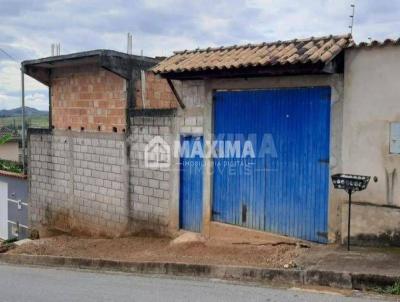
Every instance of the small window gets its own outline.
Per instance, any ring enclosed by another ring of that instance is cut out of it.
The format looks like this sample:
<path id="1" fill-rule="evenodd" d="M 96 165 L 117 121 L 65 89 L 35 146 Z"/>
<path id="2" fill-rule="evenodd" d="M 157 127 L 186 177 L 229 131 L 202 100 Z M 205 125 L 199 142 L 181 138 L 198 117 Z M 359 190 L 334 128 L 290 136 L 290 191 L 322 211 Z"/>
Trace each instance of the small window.
<path id="1" fill-rule="evenodd" d="M 390 125 L 390 153 L 393 154 L 400 154 L 400 122 L 392 122 Z"/>

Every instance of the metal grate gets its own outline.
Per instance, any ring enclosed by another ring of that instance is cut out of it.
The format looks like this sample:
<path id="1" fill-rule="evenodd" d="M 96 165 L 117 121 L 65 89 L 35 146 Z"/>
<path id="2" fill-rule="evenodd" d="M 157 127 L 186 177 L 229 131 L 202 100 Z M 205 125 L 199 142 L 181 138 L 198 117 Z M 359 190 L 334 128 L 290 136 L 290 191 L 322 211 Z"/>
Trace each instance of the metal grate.
<path id="1" fill-rule="evenodd" d="M 353 192 L 365 190 L 367 188 L 370 178 L 370 176 L 357 175 L 340 173 L 331 176 L 333 184 L 336 189 L 341 189 L 345 190 L 348 194 L 349 198 L 348 205 L 348 227 L 347 246 L 347 250 L 350 251 L 350 239 L 351 217 L 351 197 Z"/>
<path id="2" fill-rule="evenodd" d="M 351 191 L 352 192 L 361 191 L 366 189 L 368 185 L 370 178 L 370 176 L 366 176 L 349 174 L 336 174 L 331 176 L 333 184 L 336 189 L 342 189 L 346 191 L 347 192 Z"/>

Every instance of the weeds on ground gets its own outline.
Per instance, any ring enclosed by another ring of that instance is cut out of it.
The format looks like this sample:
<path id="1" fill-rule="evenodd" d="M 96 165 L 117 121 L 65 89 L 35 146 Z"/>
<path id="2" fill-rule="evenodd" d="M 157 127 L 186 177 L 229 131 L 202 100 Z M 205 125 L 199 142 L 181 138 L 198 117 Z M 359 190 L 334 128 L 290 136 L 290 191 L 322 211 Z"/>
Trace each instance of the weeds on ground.
<path id="1" fill-rule="evenodd" d="M 400 295 L 400 279 L 393 284 L 394 285 L 389 286 L 376 288 L 375 290 L 380 293 L 383 294 Z"/>
<path id="2" fill-rule="evenodd" d="M 14 242 L 19 240 L 15 237 L 10 239 L 5 240 L 0 243 L 0 253 L 4 253 L 11 249 L 15 247 L 15 246 Z"/>
<path id="3" fill-rule="evenodd" d="M 2 241 L 3 244 L 8 244 L 13 243 L 19 240 L 18 239 L 17 237 L 16 237 L 15 237 Z"/>

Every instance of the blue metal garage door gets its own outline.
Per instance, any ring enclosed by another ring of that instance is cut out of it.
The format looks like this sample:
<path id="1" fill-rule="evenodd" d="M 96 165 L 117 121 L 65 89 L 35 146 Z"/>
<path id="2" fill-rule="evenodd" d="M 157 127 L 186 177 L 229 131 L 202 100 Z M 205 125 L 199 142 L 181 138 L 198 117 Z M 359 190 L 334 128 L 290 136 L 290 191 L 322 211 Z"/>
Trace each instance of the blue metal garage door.
<path id="1" fill-rule="evenodd" d="M 305 88 L 220 92 L 215 92 L 214 113 L 215 117 L 214 128 L 216 139 L 218 143 L 214 157 L 213 199 L 213 220 L 319 242 L 327 242 L 327 227 L 329 171 L 330 103 L 330 87 L 319 87 L 317 88 Z M 238 145 L 241 151 L 236 153 Z"/>

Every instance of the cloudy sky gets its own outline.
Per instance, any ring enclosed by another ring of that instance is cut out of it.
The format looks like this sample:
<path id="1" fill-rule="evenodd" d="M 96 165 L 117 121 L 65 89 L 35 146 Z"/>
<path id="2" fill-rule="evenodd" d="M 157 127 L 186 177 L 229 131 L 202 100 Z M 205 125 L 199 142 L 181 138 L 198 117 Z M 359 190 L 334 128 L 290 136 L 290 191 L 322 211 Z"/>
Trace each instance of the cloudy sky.
<path id="1" fill-rule="evenodd" d="M 147 56 L 168 55 L 173 51 L 192 48 L 289 39 L 323 35 L 348 33 L 350 20 L 350 3 L 356 3 L 356 14 L 353 36 L 357 42 L 364 41 L 371 37 L 375 39 L 396 38 L 400 36 L 400 0 L 268 0 L 132 0 L 128 1 L 116 0 L 110 1 L 98 0 L 59 0 L 55 1 L 35 0 L 0 0 L 0 109 L 17 107 L 20 103 L 20 78 L 18 61 L 49 56 L 51 43 L 60 42 L 62 54 L 100 48 L 126 51 L 126 32 L 133 33 L 133 51 L 138 54 L 142 49 Z M 47 88 L 29 77 L 26 82 L 27 105 L 41 109 L 48 109 Z M 1 50 L 5 51 L 13 57 L 15 61 L 6 56 Z"/>

